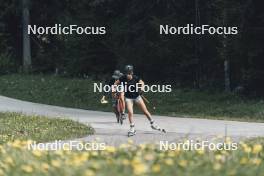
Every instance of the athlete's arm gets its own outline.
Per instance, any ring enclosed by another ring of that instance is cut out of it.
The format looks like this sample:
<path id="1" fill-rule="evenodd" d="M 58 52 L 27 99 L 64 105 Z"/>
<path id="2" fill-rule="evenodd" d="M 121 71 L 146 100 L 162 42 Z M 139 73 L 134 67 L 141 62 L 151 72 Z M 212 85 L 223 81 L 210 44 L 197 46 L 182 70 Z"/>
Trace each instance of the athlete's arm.
<path id="1" fill-rule="evenodd" d="M 138 88 L 140 88 L 139 91 L 140 94 L 143 93 L 143 88 L 145 84 L 143 80 L 141 79 L 140 78 L 139 82 L 138 82 L 140 87 Z"/>
<path id="2" fill-rule="evenodd" d="M 112 97 L 115 97 L 116 92 L 117 90 L 116 91 L 116 86 L 120 84 L 120 80 L 116 80 L 113 87 L 112 88 Z"/>
<path id="3" fill-rule="evenodd" d="M 105 102 L 107 100 L 105 100 L 108 95 L 109 97 L 109 92 L 104 91 L 103 94 L 102 98 L 101 99 L 101 103 Z M 104 85 L 111 85 L 110 82 L 112 81 L 109 81 L 105 80 Z"/>

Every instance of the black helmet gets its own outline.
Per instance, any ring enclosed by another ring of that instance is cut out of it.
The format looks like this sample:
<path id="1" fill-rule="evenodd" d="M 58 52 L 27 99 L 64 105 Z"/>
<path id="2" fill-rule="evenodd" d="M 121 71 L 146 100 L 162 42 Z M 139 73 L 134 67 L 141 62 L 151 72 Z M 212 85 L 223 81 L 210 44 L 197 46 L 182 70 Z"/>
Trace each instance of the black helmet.
<path id="1" fill-rule="evenodd" d="M 133 73 L 133 66 L 131 65 L 126 65 L 125 68 L 125 72 L 126 74 L 130 74 Z"/>
<path id="2" fill-rule="evenodd" d="M 119 79 L 122 75 L 123 74 L 119 71 L 121 70 L 115 70 L 112 76 L 112 78 L 117 79 Z"/>

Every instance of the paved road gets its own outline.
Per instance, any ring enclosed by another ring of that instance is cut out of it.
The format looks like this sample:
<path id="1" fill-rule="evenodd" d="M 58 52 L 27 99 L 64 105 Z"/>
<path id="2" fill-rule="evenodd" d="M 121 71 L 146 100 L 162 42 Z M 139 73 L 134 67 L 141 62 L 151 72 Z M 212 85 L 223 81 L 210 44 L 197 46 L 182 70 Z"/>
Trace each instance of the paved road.
<path id="1" fill-rule="evenodd" d="M 169 133 L 164 134 L 154 131 L 150 128 L 149 123 L 143 115 L 135 114 L 135 120 L 137 135 L 132 137 L 133 141 L 137 143 L 150 143 L 159 142 L 160 140 L 167 141 L 177 141 L 184 138 L 194 139 L 198 138 L 205 139 L 211 139 L 216 136 L 222 135 L 223 136 L 227 135 L 236 140 L 252 137 L 264 136 L 264 123 L 254 123 L 218 120 L 213 120 L 190 118 L 184 118 L 161 116 L 153 116 L 156 122 L 162 127 L 166 129 Z M 96 131 L 95 135 L 85 137 L 79 140 L 90 141 L 96 139 L 111 145 L 116 145 L 128 141 L 127 134 L 129 127 L 127 119 L 122 126 L 116 123 L 116 120 L 112 113 L 77 109 L 46 105 L 28 102 L 14 99 L 2 96 L 0 96 L 0 111 L 19 112 L 29 114 L 42 115 L 52 117 L 60 117 L 72 119 L 86 124 L 90 124 Z"/>

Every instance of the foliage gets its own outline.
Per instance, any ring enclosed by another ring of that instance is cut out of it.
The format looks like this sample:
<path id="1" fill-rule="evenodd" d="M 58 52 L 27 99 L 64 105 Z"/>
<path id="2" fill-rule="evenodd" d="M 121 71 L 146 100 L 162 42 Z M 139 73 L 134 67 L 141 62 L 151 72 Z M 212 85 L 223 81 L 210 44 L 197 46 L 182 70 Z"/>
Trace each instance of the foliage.
<path id="1" fill-rule="evenodd" d="M 231 87 L 243 86 L 246 93 L 257 95 L 263 94 L 263 87 L 257 83 L 263 82 L 263 57 L 264 53 L 262 45 L 263 41 L 262 33 L 264 21 L 260 1 L 252 0 L 233 0 L 229 1 L 223 0 L 210 1 L 202 0 L 189 1 L 179 0 L 164 1 L 156 0 L 145 1 L 135 0 L 128 1 L 114 0 L 82 0 L 78 1 L 68 0 L 42 0 L 38 1 L 31 1 L 30 11 L 31 15 L 31 24 L 43 26 L 52 26 L 56 23 L 65 26 L 72 24 L 83 26 L 107 26 L 107 32 L 106 36 L 68 35 L 31 35 L 33 62 L 33 71 L 39 73 L 51 73 L 57 72 L 65 75 L 82 77 L 86 75 L 95 75 L 99 76 L 109 74 L 116 68 L 122 69 L 124 64 L 130 63 L 135 65 L 136 73 L 144 76 L 144 78 L 152 82 L 163 82 L 174 81 L 180 86 L 198 87 L 202 89 L 213 88 L 223 88 L 224 79 L 223 60 L 228 59 L 231 65 Z M 10 51 L 20 65 L 22 55 L 20 4 L 14 0 L 6 1 L 1 0 L 1 5 L 3 10 L 0 14 L 0 52 Z M 168 24 L 178 26 L 186 25 L 188 23 L 200 25 L 207 24 L 214 26 L 238 26 L 239 34 L 235 36 L 228 36 L 226 40 L 226 48 L 223 48 L 224 36 L 212 36 L 208 35 L 200 36 L 189 35 L 171 36 L 159 36 L 159 24 Z"/>
<path id="2" fill-rule="evenodd" d="M 16 65 L 13 57 L 6 53 L 2 54 L 0 54 L 0 75 L 4 74 L 13 73 L 16 71 Z"/>

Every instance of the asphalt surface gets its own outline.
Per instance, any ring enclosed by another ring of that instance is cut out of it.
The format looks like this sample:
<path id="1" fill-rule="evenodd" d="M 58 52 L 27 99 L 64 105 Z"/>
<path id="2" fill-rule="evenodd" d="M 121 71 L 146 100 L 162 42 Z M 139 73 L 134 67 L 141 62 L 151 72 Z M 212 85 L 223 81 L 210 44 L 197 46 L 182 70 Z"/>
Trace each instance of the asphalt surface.
<path id="1" fill-rule="evenodd" d="M 239 122 L 235 121 L 201 119 L 160 116 L 153 115 L 153 117 L 159 126 L 167 130 L 167 134 L 152 130 L 148 121 L 143 115 L 135 114 L 135 127 L 138 135 L 128 138 L 133 140 L 136 144 L 143 143 L 158 143 L 161 141 L 166 141 L 173 142 L 181 140 L 185 138 L 192 139 L 204 139 L 208 140 L 222 136 L 228 136 L 236 141 L 247 138 L 254 137 L 264 137 L 264 123 Z M 66 118 L 78 121 L 82 123 L 89 124 L 94 128 L 96 132 L 95 135 L 85 137 L 77 140 L 87 141 L 91 141 L 95 140 L 103 142 L 109 145 L 118 145 L 128 141 L 127 132 L 130 126 L 127 119 L 122 126 L 116 123 L 116 119 L 113 113 L 69 108 L 60 107 L 28 102 L 14 99 L 2 96 L 0 96 L 0 112 L 18 112 L 30 115 L 42 115 L 50 117 L 55 117 Z"/>

